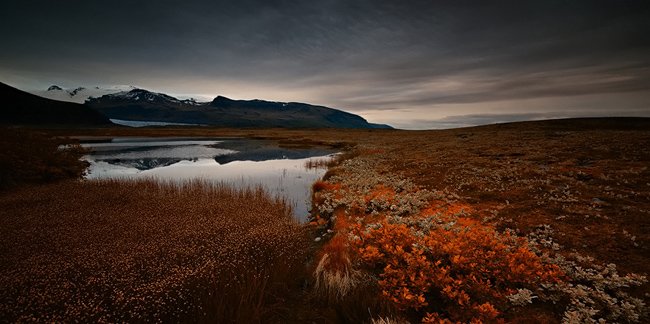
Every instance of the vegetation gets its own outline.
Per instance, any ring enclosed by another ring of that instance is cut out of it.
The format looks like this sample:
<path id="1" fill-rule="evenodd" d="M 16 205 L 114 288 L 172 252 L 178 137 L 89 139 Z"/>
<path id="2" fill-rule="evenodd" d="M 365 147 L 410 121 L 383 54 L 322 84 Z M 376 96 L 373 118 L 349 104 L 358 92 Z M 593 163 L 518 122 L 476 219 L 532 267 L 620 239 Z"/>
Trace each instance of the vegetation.
<path id="1" fill-rule="evenodd" d="M 63 138 L 53 138 L 43 133 L 18 129 L 4 128 L 0 127 L 0 150 L 2 154 L 0 161 L 0 190 L 11 188 L 24 184 L 32 184 L 57 181 L 64 179 L 78 179 L 83 175 L 88 163 L 80 160 L 83 150 L 80 146 L 72 144 Z M 62 145 L 69 145 L 63 150 Z"/>
<path id="2" fill-rule="evenodd" d="M 643 293 L 647 288 L 645 276 L 633 273 L 619 274 L 617 267 L 606 258 L 607 265 L 599 260 L 567 249 L 557 241 L 558 233 L 549 225 L 541 224 L 525 232 L 515 226 L 524 221 L 529 222 L 554 203 L 529 205 L 527 216 L 504 223 L 499 213 L 473 202 L 472 196 L 461 196 L 449 187 L 425 189 L 408 178 L 398 175 L 402 170 L 412 174 L 412 169 L 403 169 L 395 160 L 414 157 L 405 154 L 402 146 L 392 156 L 384 149 L 367 149 L 357 157 L 339 164 L 335 175 L 326 180 L 315 183 L 313 188 L 316 211 L 311 225 L 320 230 L 325 241 L 314 277 L 326 293 L 326 300 L 348 319 L 356 321 L 430 322 L 434 323 L 507 321 L 584 323 L 589 322 L 642 322 L 649 316 Z M 369 305 L 390 305 L 374 308 L 375 312 L 360 314 L 349 309 L 367 309 L 369 300 L 359 300 L 356 291 L 374 292 L 377 300 Z M 635 164 L 641 156 L 627 150 L 634 158 L 611 165 L 610 174 L 615 174 L 628 163 Z M 472 184 L 490 179 L 487 175 L 481 178 L 465 177 L 452 182 Z M 550 173 L 546 179 L 571 183 L 573 179 Z M 447 177 L 459 176 L 453 171 L 468 172 L 465 168 L 447 169 Z M 471 171 L 502 172 L 485 165 L 481 168 L 475 167 Z M 510 195 L 505 205 L 520 203 L 519 196 Z M 486 189 L 491 185 L 503 185 L 504 178 L 481 185 Z M 621 176 L 618 181 L 630 184 L 631 180 Z M 530 180 L 530 175 L 522 175 L 522 184 Z M 637 248 L 646 243 L 631 239 Z M 521 175 L 510 167 L 511 175 Z M 421 165 L 427 165 L 427 161 L 415 160 Z M 530 195 L 542 202 L 544 197 Z M 644 168 L 635 174 L 644 174 Z M 433 174 L 422 173 L 427 178 Z M 599 138 L 590 134 L 592 140 Z"/>
<path id="3" fill-rule="evenodd" d="M 300 284 L 307 246 L 305 232 L 293 219 L 290 209 L 284 201 L 270 198 L 262 189 L 235 190 L 227 187 L 198 182 L 179 185 L 139 181 L 87 181 L 83 182 L 66 182 L 22 189 L 0 197 L 0 257 L 3 261 L 0 270 L 0 318 L 6 321 L 66 322 L 71 321 L 126 321 L 169 320 L 229 322 L 256 322 L 284 316 L 278 309 L 279 297 Z"/>
<path id="4" fill-rule="evenodd" d="M 359 239 L 354 242 L 363 267 L 378 275 L 381 294 L 402 310 L 412 310 L 424 315 L 422 319 L 426 323 L 447 319 L 458 321 L 488 321 L 496 319 L 507 306 L 507 297 L 522 289 L 534 289 L 542 283 L 553 283 L 560 280 L 561 273 L 557 267 L 543 262 L 528 249 L 525 242 L 506 235 L 497 235 L 492 228 L 466 218 L 436 219 L 431 227 L 427 224 L 426 232 L 420 232 L 405 224 L 394 224 L 383 221 L 366 230 L 362 225 L 358 225 L 353 233 L 358 234 Z"/>
<path id="5" fill-rule="evenodd" d="M 42 167 L 38 177 L 20 176 L 10 183 L 31 184 L 0 192 L 0 306 L 1 321 L 53 321 L 77 318 L 95 321 L 204 320 L 223 322 L 351 322 L 382 323 L 447 322 L 582 323 L 609 322 L 631 323 L 648 321 L 649 272 L 650 150 L 650 123 L 642 118 L 520 123 L 441 131 L 371 131 L 195 129 L 197 128 L 48 130 L 48 134 L 69 135 L 238 136 L 273 139 L 296 146 L 313 144 L 355 148 L 331 161 L 312 161 L 307 167 L 329 167 L 325 177 L 313 185 L 313 216 L 307 228 L 312 241 L 305 240 L 306 229 L 287 217 L 287 207 L 255 190 L 238 191 L 199 183 L 189 184 L 182 190 L 171 184 L 70 181 L 51 183 L 48 177 L 57 173 Z M 84 163 L 75 162 L 81 152 L 58 150 L 58 144 L 40 154 L 26 154 L 37 148 L 24 143 L 58 141 L 39 135 L 37 141 L 7 133 L 6 150 L 25 150 L 22 155 L 3 154 L 2 164 L 14 167 L 7 175 L 33 172 L 23 165 L 76 166 L 51 180 L 79 177 Z M 18 156 L 48 160 L 7 164 Z"/>

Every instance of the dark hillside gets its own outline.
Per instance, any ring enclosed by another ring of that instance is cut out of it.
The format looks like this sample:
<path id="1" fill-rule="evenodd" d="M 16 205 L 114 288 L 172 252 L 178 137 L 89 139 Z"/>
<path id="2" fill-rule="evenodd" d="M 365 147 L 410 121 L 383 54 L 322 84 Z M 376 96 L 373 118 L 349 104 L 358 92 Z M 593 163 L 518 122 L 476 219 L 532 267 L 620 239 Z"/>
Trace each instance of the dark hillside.
<path id="1" fill-rule="evenodd" d="M 0 124 L 9 125 L 83 125 L 93 126 L 113 124 L 104 115 L 84 105 L 80 104 L 52 100 L 36 96 L 4 84 L 0 82 Z"/>

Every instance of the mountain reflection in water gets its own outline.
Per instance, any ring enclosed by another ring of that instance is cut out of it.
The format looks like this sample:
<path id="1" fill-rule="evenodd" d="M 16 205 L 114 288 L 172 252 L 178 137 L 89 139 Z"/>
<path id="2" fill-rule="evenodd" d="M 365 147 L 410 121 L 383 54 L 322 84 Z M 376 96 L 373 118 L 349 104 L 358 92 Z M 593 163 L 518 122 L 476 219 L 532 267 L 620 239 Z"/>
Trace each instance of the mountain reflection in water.
<path id="1" fill-rule="evenodd" d="M 92 152 L 84 158 L 91 163 L 87 177 L 91 179 L 114 178 L 150 178 L 182 181 L 198 178 L 231 184 L 238 187 L 260 185 L 264 186 L 272 195 L 281 195 L 293 205 L 296 217 L 302 221 L 306 220 L 310 204 L 310 185 L 324 175 L 325 169 L 306 169 L 306 161 L 326 158 L 337 151 L 326 148 L 282 148 L 272 141 L 237 138 L 136 138 L 122 137 L 103 142 L 81 144 Z"/>

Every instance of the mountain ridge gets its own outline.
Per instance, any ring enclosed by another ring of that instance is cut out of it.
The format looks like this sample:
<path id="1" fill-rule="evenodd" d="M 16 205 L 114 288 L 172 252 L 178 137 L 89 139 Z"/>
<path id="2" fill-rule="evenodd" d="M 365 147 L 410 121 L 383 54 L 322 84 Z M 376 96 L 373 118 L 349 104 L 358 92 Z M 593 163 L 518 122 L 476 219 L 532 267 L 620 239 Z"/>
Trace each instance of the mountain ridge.
<path id="1" fill-rule="evenodd" d="M 164 94 L 137 88 L 130 90 L 106 95 L 96 98 L 89 98 L 85 104 L 111 118 L 121 120 L 197 124 L 222 127 L 271 127 L 304 128 L 393 128 L 387 125 L 369 123 L 363 118 L 357 115 L 340 110 L 328 107 L 295 102 L 285 102 L 267 101 L 258 99 L 248 100 L 237 100 L 228 98 L 224 96 L 218 96 L 209 102 L 200 102 L 190 99 L 180 99 Z"/>

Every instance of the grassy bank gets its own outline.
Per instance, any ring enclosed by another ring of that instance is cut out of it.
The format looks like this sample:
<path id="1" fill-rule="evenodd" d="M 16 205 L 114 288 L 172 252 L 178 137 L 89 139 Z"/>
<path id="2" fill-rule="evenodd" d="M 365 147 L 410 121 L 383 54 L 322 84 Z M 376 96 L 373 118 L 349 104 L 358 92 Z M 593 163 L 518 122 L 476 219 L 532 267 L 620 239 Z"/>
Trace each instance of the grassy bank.
<path id="1" fill-rule="evenodd" d="M 306 249 L 304 230 L 293 221 L 290 210 L 283 201 L 269 198 L 261 189 L 239 190 L 197 182 L 180 186 L 148 182 L 106 181 L 69 182 L 24 188 L 0 197 L 0 255 L 3 260 L 0 271 L 0 318 L 9 322 L 34 320 L 42 322 L 176 320 L 231 322 L 256 322 L 283 318 L 281 300 L 276 297 L 300 284 Z"/>

